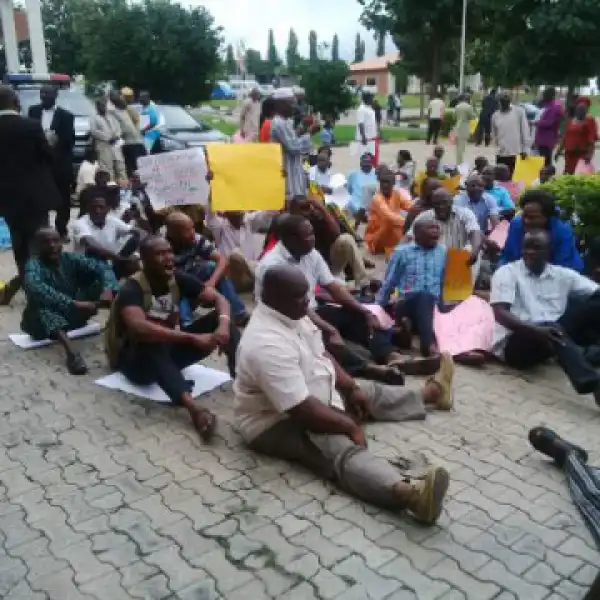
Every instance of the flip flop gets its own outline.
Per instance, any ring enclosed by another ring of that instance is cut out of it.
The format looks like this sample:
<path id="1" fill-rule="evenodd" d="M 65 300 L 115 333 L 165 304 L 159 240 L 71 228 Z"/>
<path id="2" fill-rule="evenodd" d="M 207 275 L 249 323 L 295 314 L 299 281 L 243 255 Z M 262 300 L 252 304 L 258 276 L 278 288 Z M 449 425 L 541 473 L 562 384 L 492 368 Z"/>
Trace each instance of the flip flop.
<path id="1" fill-rule="evenodd" d="M 564 466 L 567 455 L 572 452 L 577 453 L 583 462 L 587 462 L 588 458 L 588 454 L 586 450 L 561 438 L 556 432 L 546 427 L 539 426 L 529 430 L 529 441 L 534 448 L 554 460 L 560 467 Z"/>
<path id="2" fill-rule="evenodd" d="M 73 375 L 79 376 L 84 375 L 88 373 L 88 368 L 81 354 L 75 353 L 76 354 L 69 355 L 66 362 L 69 373 Z"/>

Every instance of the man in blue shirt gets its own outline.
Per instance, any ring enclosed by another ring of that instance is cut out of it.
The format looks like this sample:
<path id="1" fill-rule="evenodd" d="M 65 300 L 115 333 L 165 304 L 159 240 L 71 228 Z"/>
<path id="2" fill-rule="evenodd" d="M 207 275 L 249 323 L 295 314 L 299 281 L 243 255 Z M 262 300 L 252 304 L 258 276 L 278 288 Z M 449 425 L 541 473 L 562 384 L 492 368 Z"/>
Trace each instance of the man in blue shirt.
<path id="1" fill-rule="evenodd" d="M 484 186 L 484 194 L 492 195 L 496 202 L 500 216 L 509 220 L 514 216 L 515 210 L 515 206 L 507 189 L 498 185 L 495 181 L 495 166 L 489 165 L 484 168 L 481 174 Z"/>
<path id="2" fill-rule="evenodd" d="M 484 234 L 494 229 L 500 221 L 499 217 L 500 213 L 498 206 L 494 197 L 484 191 L 484 184 L 482 178 L 477 175 L 471 175 L 467 180 L 465 184 L 465 191 L 461 193 L 454 198 L 454 205 L 460 207 L 469 208 L 475 215 L 477 219 L 481 230 Z"/>
<path id="3" fill-rule="evenodd" d="M 397 245 L 387 267 L 384 282 L 377 296 L 377 303 L 384 307 L 388 304 L 391 294 L 395 290 L 400 297 L 395 307 L 396 322 L 407 325 L 407 318 L 412 328 L 416 329 L 420 339 L 421 354 L 426 357 L 439 354 L 433 327 L 434 308 L 440 299 L 443 273 L 446 259 L 446 247 L 439 243 L 440 229 L 434 218 L 415 221 L 413 229 L 414 242 Z"/>

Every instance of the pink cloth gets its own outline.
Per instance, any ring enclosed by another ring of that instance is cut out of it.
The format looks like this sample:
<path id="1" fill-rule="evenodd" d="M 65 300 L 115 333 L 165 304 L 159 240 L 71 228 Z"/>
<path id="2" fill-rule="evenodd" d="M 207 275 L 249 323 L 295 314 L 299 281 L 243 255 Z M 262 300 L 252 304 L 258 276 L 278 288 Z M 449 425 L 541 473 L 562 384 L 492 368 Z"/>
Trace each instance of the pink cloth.
<path id="1" fill-rule="evenodd" d="M 592 175 L 596 172 L 593 164 L 591 161 L 588 163 L 582 159 L 580 159 L 577 164 L 575 170 L 574 175 Z"/>
<path id="2" fill-rule="evenodd" d="M 242 143 L 246 143 L 246 141 L 242 135 L 240 129 L 233 134 L 232 139 L 232 143 L 236 143 L 237 144 Z"/>

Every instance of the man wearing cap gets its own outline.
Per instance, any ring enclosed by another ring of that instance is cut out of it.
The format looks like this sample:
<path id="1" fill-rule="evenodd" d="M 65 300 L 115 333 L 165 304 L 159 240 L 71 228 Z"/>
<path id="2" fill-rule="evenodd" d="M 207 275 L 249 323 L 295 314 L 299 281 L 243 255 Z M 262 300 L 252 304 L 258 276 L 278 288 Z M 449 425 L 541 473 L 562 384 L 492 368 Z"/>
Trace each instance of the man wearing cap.
<path id="1" fill-rule="evenodd" d="M 307 180 L 303 165 L 303 156 L 309 154 L 312 148 L 311 135 L 318 131 L 319 125 L 314 123 L 307 129 L 302 125 L 294 129 L 292 118 L 294 114 L 295 98 L 293 89 L 288 87 L 276 89 L 272 96 L 275 103 L 274 116 L 271 127 L 271 135 L 272 141 L 280 144 L 282 148 L 283 164 L 286 180 L 286 198 L 290 199 L 296 196 L 306 196 Z"/>
<path id="2" fill-rule="evenodd" d="M 140 120 L 140 115 L 138 111 L 132 106 L 135 100 L 135 95 L 133 89 L 129 87 L 122 87 L 121 90 L 121 96 L 125 102 L 127 106 L 127 111 L 130 117 L 134 124 L 139 130 Z"/>
<path id="3" fill-rule="evenodd" d="M 248 142 L 254 142 L 258 141 L 260 129 L 261 100 L 261 91 L 257 88 L 253 88 L 244 102 L 242 106 L 240 118 L 240 131 L 243 138 Z"/>

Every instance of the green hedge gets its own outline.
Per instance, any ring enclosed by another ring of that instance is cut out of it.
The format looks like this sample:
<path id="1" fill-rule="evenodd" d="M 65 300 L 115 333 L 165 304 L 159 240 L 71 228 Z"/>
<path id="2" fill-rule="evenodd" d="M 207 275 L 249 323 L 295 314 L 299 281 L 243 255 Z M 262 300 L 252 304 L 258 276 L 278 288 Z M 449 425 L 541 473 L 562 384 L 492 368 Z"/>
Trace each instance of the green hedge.
<path id="1" fill-rule="evenodd" d="M 452 131 L 456 124 L 456 120 L 455 111 L 452 109 L 447 109 L 444 113 L 441 128 L 441 135 L 444 137 L 448 137 L 449 133 Z"/>
<path id="2" fill-rule="evenodd" d="M 594 175 L 564 175 L 557 178 L 540 186 L 540 188 L 549 191 L 554 195 L 556 202 L 559 206 L 564 217 L 570 220 L 577 234 L 582 238 L 589 239 L 600 235 L 600 174 Z"/>

